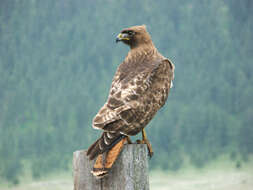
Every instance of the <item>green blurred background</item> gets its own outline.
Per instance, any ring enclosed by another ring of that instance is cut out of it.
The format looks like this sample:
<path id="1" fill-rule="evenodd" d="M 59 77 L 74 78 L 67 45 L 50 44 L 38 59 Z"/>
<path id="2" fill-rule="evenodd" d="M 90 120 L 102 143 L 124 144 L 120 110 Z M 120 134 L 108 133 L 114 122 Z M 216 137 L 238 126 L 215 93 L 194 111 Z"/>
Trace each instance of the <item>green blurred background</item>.
<path id="1" fill-rule="evenodd" d="M 91 123 L 94 116 L 106 100 L 114 72 L 127 53 L 129 48 L 121 44 L 115 44 L 115 37 L 123 28 L 135 25 L 145 24 L 158 50 L 175 64 L 175 81 L 167 102 L 146 129 L 155 152 L 154 156 L 150 162 L 150 169 L 179 170 L 186 162 L 195 167 L 200 168 L 224 155 L 234 162 L 235 167 L 239 168 L 248 161 L 253 151 L 253 11 L 253 2 L 249 0 L 211 0 L 161 0 L 157 1 L 147 0 L 143 1 L 125 0 L 25 0 L 0 0 L 0 179 L 15 184 L 19 183 L 20 176 L 29 168 L 33 178 L 37 179 L 53 172 L 71 169 L 72 152 L 79 149 L 86 149 L 101 133 L 91 128 Z"/>

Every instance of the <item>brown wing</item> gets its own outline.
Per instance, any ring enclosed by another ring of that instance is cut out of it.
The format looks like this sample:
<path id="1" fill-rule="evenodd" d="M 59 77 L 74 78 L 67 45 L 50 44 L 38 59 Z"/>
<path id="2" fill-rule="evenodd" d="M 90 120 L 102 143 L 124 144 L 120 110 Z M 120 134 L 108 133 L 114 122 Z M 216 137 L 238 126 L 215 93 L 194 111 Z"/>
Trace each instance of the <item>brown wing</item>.
<path id="1" fill-rule="evenodd" d="M 159 73 L 164 70 L 166 65 L 167 73 L 169 68 L 172 72 L 172 66 L 167 66 L 172 64 L 168 61 L 159 61 L 161 62 L 146 63 L 144 67 L 135 68 L 130 74 L 121 72 L 120 67 L 115 75 L 110 92 L 108 99 L 104 106 L 100 110 L 93 120 L 93 126 L 94 128 L 112 132 L 116 131 L 128 135 L 134 135 L 139 132 L 144 123 L 143 118 L 145 114 L 148 102 L 153 100 L 154 98 L 147 94 L 151 93 L 150 89 L 153 84 L 154 80 L 156 80 Z M 167 75 L 168 80 L 172 81 L 172 77 Z M 151 118 L 148 118 L 147 121 L 148 122 Z M 145 66 L 147 65 L 150 67 Z"/>
<path id="2" fill-rule="evenodd" d="M 142 93 L 148 88 L 149 84 L 147 79 L 150 74 L 149 72 L 143 72 L 138 74 L 129 81 L 125 83 L 121 81 L 114 81 L 114 82 L 110 91 L 110 94 L 107 101 L 104 106 L 103 106 L 95 117 L 93 121 L 93 127 L 105 130 L 112 131 L 117 131 L 126 125 L 130 122 L 131 118 L 125 120 L 121 118 L 125 116 L 126 111 L 136 108 L 139 106 L 138 100 Z"/>

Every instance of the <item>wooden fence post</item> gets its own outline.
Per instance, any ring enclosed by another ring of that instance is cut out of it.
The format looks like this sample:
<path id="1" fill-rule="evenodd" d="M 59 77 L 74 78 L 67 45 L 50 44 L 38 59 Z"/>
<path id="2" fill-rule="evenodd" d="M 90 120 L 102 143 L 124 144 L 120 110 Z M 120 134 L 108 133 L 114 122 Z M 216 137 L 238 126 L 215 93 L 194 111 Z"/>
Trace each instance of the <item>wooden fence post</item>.
<path id="1" fill-rule="evenodd" d="M 148 167 L 148 159 L 147 148 L 145 144 L 128 144 L 124 146 L 124 147 L 119 157 L 116 162 L 113 166 L 108 175 L 101 179 L 96 178 L 91 174 L 91 170 L 95 161 L 90 161 L 86 155 L 86 151 L 84 150 L 77 151 L 73 153 L 73 170 L 74 186 L 74 190 L 149 190 Z"/>

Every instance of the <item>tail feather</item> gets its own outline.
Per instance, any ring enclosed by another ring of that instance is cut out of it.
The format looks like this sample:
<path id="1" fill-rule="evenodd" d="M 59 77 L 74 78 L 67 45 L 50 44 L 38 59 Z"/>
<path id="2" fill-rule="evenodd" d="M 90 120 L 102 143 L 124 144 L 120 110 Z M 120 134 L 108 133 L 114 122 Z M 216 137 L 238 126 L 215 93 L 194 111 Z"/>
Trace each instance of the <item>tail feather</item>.
<path id="1" fill-rule="evenodd" d="M 109 150 L 123 138 L 126 136 L 119 133 L 113 132 L 103 132 L 102 136 L 95 142 L 90 146 L 87 152 L 87 156 L 89 156 L 90 160 L 92 160 L 100 154 L 101 154 Z"/>
<path id="2" fill-rule="evenodd" d="M 124 145 L 127 140 L 126 136 L 125 138 L 124 136 L 123 139 L 122 139 L 116 144 L 107 152 L 106 151 L 106 155 L 102 154 L 100 154 L 97 158 L 92 171 L 91 172 L 94 176 L 98 178 L 102 178 L 106 176 L 111 169 L 113 165 L 117 159 L 120 153 L 123 148 Z M 105 158 L 103 157 L 106 156 Z"/>

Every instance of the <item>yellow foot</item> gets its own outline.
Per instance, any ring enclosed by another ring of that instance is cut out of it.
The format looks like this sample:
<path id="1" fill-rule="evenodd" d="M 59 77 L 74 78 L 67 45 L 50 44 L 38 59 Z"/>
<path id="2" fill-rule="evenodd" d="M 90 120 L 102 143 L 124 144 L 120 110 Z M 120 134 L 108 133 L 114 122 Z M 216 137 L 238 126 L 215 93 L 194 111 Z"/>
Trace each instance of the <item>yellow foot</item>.
<path id="1" fill-rule="evenodd" d="M 146 136 L 146 134 L 143 128 L 142 130 L 142 138 L 144 139 L 140 140 L 137 140 L 136 143 L 139 144 L 147 144 L 148 152 L 150 159 L 152 157 L 154 153 L 152 149 L 152 147 Z"/>
<path id="2" fill-rule="evenodd" d="M 147 145 L 149 156 L 151 159 L 154 154 L 154 152 L 153 152 L 151 144 L 150 145 L 149 141 L 146 141 L 145 144 L 147 144 Z"/>

